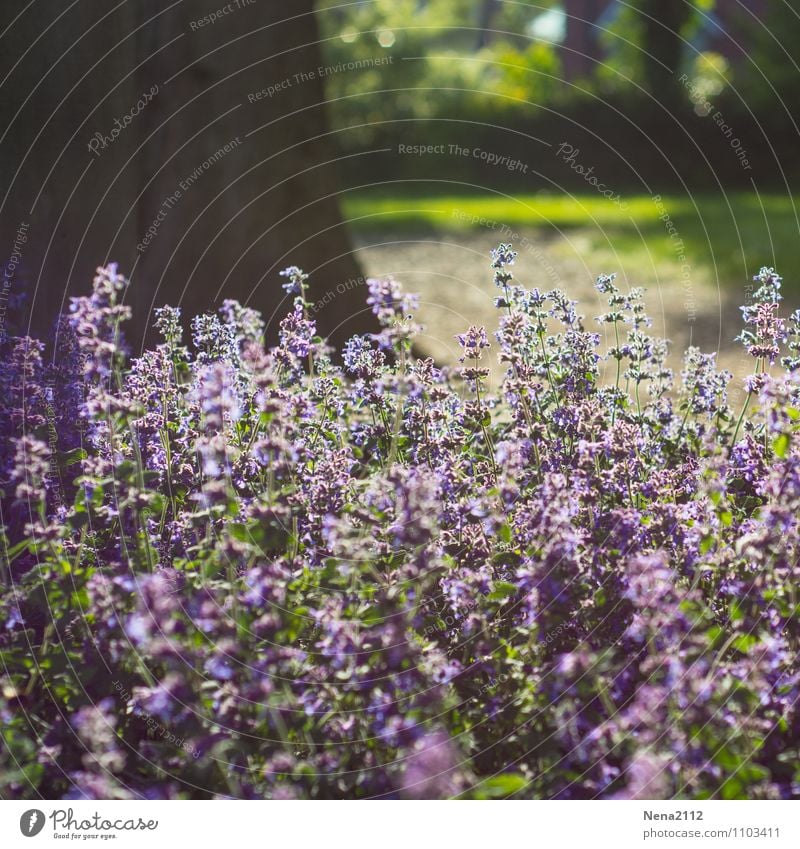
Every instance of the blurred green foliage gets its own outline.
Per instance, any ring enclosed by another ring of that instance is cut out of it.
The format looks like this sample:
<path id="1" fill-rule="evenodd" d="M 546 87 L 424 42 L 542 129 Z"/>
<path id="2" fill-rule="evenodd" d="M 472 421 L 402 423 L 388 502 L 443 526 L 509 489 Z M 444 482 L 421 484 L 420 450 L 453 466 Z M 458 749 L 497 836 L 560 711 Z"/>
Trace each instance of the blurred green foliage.
<path id="1" fill-rule="evenodd" d="M 714 10 L 715 0 L 633 0 L 618 4 L 618 9 L 604 21 L 605 25 L 599 35 L 599 41 L 604 50 L 604 61 L 596 67 L 594 75 L 599 85 L 611 90 L 649 84 L 653 66 L 665 75 L 673 76 L 666 68 L 658 68 L 658 62 L 662 61 L 671 68 L 674 59 L 669 55 L 673 50 L 683 56 L 676 64 L 691 67 L 700 55 L 694 42 L 703 26 L 709 26 L 707 15 Z M 657 75 L 651 82 L 664 83 Z"/>
<path id="2" fill-rule="evenodd" d="M 633 0 L 609 5 L 594 24 L 595 46 L 575 48 L 586 52 L 586 62 L 575 64 L 576 53 L 562 46 L 571 4 L 549 0 L 528 3 L 505 0 L 367 0 L 347 3 L 319 0 L 318 9 L 330 117 L 340 148 L 348 153 L 388 149 L 399 142 L 470 143 L 534 162 L 540 183 L 519 187 L 524 191 L 570 179 L 552 158 L 539 159 L 534 140 L 557 145 L 565 139 L 585 153 L 591 147 L 592 166 L 621 189 L 673 191 L 685 189 L 712 191 L 724 185 L 748 190 L 754 177 L 761 186 L 790 189 L 790 178 L 800 172 L 796 151 L 800 90 L 800 18 L 796 3 L 766 3 L 762 10 L 737 9 L 714 0 Z M 444 167 L 452 180 L 472 181 L 472 162 L 407 162 L 398 158 L 374 166 L 362 159 L 344 166 L 358 177 L 431 177 Z M 729 145 L 734 136 L 741 140 L 743 163 Z M 718 113 L 733 137 L 707 116 Z"/>
<path id="3" fill-rule="evenodd" d="M 344 6 L 336 0 L 322 0 L 318 6 L 325 58 L 330 67 L 362 61 L 363 67 L 326 74 L 327 89 L 334 127 L 358 127 L 348 133 L 348 140 L 362 143 L 373 138 L 382 122 L 426 120 L 435 117 L 467 117 L 474 121 L 504 122 L 514 114 L 531 110 L 535 104 L 555 101 L 564 89 L 557 46 L 526 34 L 531 23 L 554 4 L 548 1 L 534 4 L 488 3 L 471 0 L 378 0 Z"/>

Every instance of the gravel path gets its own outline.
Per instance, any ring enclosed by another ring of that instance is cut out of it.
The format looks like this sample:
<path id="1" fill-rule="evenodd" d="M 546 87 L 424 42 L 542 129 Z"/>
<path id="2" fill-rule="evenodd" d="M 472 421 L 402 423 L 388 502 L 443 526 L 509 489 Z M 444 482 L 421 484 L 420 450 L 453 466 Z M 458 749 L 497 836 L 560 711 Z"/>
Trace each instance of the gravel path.
<path id="1" fill-rule="evenodd" d="M 740 346 L 732 341 L 741 326 L 738 304 L 719 294 L 713 286 L 694 277 L 684 286 L 678 263 L 665 267 L 652 262 L 649 270 L 592 265 L 591 233 L 575 230 L 560 239 L 545 240 L 539 231 L 523 231 L 515 235 L 514 247 L 519 253 L 514 270 L 517 281 L 529 288 L 561 288 L 579 302 L 579 313 L 594 317 L 606 309 L 593 285 L 598 273 L 617 272 L 620 287 L 645 286 L 649 313 L 653 319 L 652 335 L 665 335 L 671 342 L 670 366 L 679 373 L 682 353 L 688 344 L 698 345 L 703 351 L 720 351 L 719 363 L 737 376 L 746 375 L 749 364 Z M 465 233 L 391 233 L 359 237 L 357 241 L 358 258 L 369 276 L 395 276 L 409 292 L 420 293 L 419 319 L 426 328 L 419 342 L 420 349 L 443 363 L 455 363 L 460 352 L 454 336 L 472 324 L 485 325 L 488 332 L 496 329 L 498 314 L 492 303 L 495 292 L 488 253 L 500 240 L 497 233 L 483 230 Z M 587 320 L 587 327 L 599 325 Z"/>

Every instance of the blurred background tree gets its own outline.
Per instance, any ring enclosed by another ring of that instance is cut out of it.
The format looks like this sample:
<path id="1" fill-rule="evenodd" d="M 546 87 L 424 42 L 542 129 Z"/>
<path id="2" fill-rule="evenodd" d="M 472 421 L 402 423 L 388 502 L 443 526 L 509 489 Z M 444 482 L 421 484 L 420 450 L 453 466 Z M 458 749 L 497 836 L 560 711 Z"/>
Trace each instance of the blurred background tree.
<path id="1" fill-rule="evenodd" d="M 72 292 L 83 291 L 92 268 L 108 257 L 135 275 L 131 295 L 141 323 L 153 305 L 187 298 L 191 313 L 235 296 L 275 317 L 285 308 L 276 274 L 281 267 L 296 262 L 312 272 L 313 297 L 328 299 L 317 319 L 335 341 L 366 327 L 362 286 L 336 287 L 362 278 L 364 222 L 391 225 L 393 209 L 410 221 L 416 213 L 402 207 L 408 194 L 461 192 L 460 209 L 496 198 L 525 198 L 529 224 L 549 233 L 573 215 L 529 200 L 548 192 L 560 201 L 595 191 L 554 153 L 567 142 L 613 191 L 631 197 L 676 191 L 671 210 L 697 205 L 697 192 L 742 191 L 743 201 L 701 221 L 681 220 L 681 234 L 707 253 L 710 221 L 731 220 L 718 233 L 771 244 L 748 216 L 764 217 L 765 192 L 782 190 L 787 233 L 796 222 L 791 196 L 800 172 L 797 150 L 800 97 L 798 0 L 380 0 L 242 4 L 210 27 L 191 24 L 220 8 L 216 0 L 166 6 L 153 0 L 118 5 L 114 0 L 30 8 L 24 0 L 7 0 L 14 38 L 6 41 L 2 95 L 5 121 L 0 155 L 9 183 L 1 221 L 8 254 L 20 222 L 31 219 L 19 280 L 28 273 L 28 300 L 18 313 L 17 328 L 41 330 Z M 145 251 L 136 249 L 176 186 L 222 146 L 238 137 L 243 143 L 202 175 L 172 208 Z M 520 161 L 519 170 L 496 167 L 471 156 L 401 156 L 398 144 L 458 145 Z M 154 83 L 161 86 L 158 96 L 99 158 L 85 147 L 94 132 L 108 132 Z M 726 247 L 724 273 L 737 264 L 746 250 Z M 747 168 L 731 147 L 731 132 L 721 122 L 747 147 Z M 656 217 L 652 239 L 665 235 Z M 614 244 L 623 247 L 625 235 L 617 229 Z M 629 227 L 640 228 L 648 206 Z"/>
<path id="2" fill-rule="evenodd" d="M 713 6 L 714 0 L 632 0 L 608 17 L 609 28 L 598 37 L 606 48 L 610 64 L 624 67 L 628 79 L 640 82 L 645 91 L 656 98 L 667 108 L 674 108 L 680 103 L 682 86 L 679 81 L 679 73 L 690 58 L 691 40 L 697 33 L 702 24 L 702 12 L 708 12 Z"/>
<path id="3" fill-rule="evenodd" d="M 678 170 L 686 185 L 712 185 L 706 162 L 718 157 L 720 133 L 711 122 L 699 122 L 692 94 L 679 78 L 683 72 L 714 96 L 714 104 L 747 142 L 752 161 L 758 161 L 760 179 L 768 184 L 781 180 L 781 169 L 795 169 L 791 134 L 785 133 L 800 105 L 800 72 L 785 45 L 798 44 L 800 25 L 797 0 L 750 0 L 745 5 L 735 0 L 581 0 L 522 2 L 499 0 L 376 0 L 343 6 L 334 0 L 322 0 L 318 3 L 325 59 L 332 64 L 388 58 L 390 64 L 332 74 L 325 81 L 341 148 L 347 152 L 425 137 L 431 143 L 462 140 L 467 132 L 474 141 L 521 157 L 531 154 L 530 135 L 556 144 L 568 138 L 576 147 L 595 146 L 598 128 L 612 151 L 601 146 L 594 155 L 617 183 L 642 188 L 641 179 L 671 182 Z M 722 157 L 720 179 L 747 187 L 751 174 L 743 172 L 735 158 Z M 643 139 L 663 139 L 667 133 L 675 168 L 664 168 L 663 156 L 652 152 Z M 388 170 L 400 178 L 410 177 L 409 163 L 396 159 Z M 783 96 L 782 116 L 776 116 L 772 86 Z M 541 176 L 556 179 L 560 171 L 544 161 Z M 388 173 L 386 161 L 375 158 L 375 177 Z M 413 173 L 425 177 L 427 164 L 416 162 Z M 364 176 L 366 163 L 350 163 Z"/>
<path id="4" fill-rule="evenodd" d="M 336 0 L 320 0 L 318 6 L 325 62 L 340 69 L 324 79 L 337 141 L 343 153 L 344 201 L 364 264 L 374 273 L 393 269 L 440 310 L 425 315 L 442 350 L 464 322 L 447 321 L 463 309 L 466 280 L 477 291 L 486 273 L 476 254 L 498 239 L 496 226 L 525 237 L 543 285 L 563 284 L 577 297 L 591 297 L 590 277 L 600 268 L 630 273 L 632 283 L 659 287 L 664 293 L 667 336 L 719 349 L 735 335 L 743 287 L 762 262 L 787 270 L 800 262 L 800 225 L 795 192 L 800 180 L 800 160 L 796 154 L 800 129 L 800 2 L 794 0 L 373 0 L 343 5 Z M 475 157 L 449 154 L 452 144 L 520 162 L 519 169 L 497 167 Z M 399 145 L 435 145 L 445 154 L 407 155 Z M 619 206 L 599 194 L 599 184 L 623 202 Z M 571 164 L 557 153 L 566 145 L 577 157 Z M 451 298 L 447 280 L 460 280 Z"/>
<path id="5" fill-rule="evenodd" d="M 539 14 L 553 4 L 540 3 L 533 6 L 496 0 L 377 0 L 344 8 L 334 0 L 320 0 L 320 24 L 327 39 L 323 48 L 330 64 L 390 58 L 392 64 L 354 73 L 337 73 L 328 77 L 328 94 L 336 126 L 358 128 L 344 138 L 347 145 L 373 143 L 397 132 L 397 126 L 386 129 L 386 122 L 425 122 L 435 118 L 462 119 L 475 123 L 500 124 L 516 120 L 530 105 L 553 102 L 559 97 L 561 68 L 556 44 L 531 36 L 528 30 Z"/>
<path id="6" fill-rule="evenodd" d="M 188 315 L 217 307 L 228 297 L 262 310 L 271 325 L 291 307 L 280 285 L 279 271 L 290 263 L 306 266 L 314 300 L 335 292 L 339 284 L 363 277 L 339 209 L 338 151 L 328 123 L 323 78 L 311 72 L 323 64 L 313 0 L 294 0 L 290 8 L 271 2 L 240 4 L 218 21 L 202 20 L 221 9 L 217 0 L 168 5 L 152 0 L 121 4 L 107 0 L 69 5 L 46 4 L 44 9 L 13 0 L 3 10 L 14 23 L 3 54 L 3 130 L 0 154 L 8 189 L 0 220 L 8 253 L 21 220 L 31 225 L 13 296 L 18 309 L 8 325 L 47 336 L 57 312 L 67 307 L 69 294 L 84 293 L 97 265 L 114 259 L 133 280 L 128 295 L 135 313 L 128 337 L 137 345 L 158 304 L 185 304 Z M 372 329 L 359 287 L 351 285 L 346 293 L 332 298 L 318 318 L 321 330 L 340 342 L 355 331 Z M 116 126 L 154 86 L 158 93 L 117 131 Z M 95 133 L 111 137 L 116 137 L 92 154 L 86 145 Z M 157 234 L 145 239 L 156 221 Z"/>

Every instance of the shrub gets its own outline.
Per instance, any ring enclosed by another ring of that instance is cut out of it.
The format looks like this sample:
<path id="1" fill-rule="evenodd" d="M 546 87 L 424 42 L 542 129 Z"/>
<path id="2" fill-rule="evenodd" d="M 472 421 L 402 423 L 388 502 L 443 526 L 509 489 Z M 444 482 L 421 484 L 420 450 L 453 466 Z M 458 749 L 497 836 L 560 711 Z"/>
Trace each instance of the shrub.
<path id="1" fill-rule="evenodd" d="M 475 326 L 460 336 L 462 367 L 449 370 L 413 355 L 413 302 L 393 280 L 369 280 L 369 304 L 382 324 L 379 335 L 351 339 L 338 363 L 315 332 L 300 268 L 284 271 L 293 309 L 280 324 L 279 343 L 266 350 L 261 317 L 233 301 L 193 321 L 191 344 L 184 343 L 177 308 L 157 312 L 162 343 L 131 361 L 122 342 L 124 280 L 113 265 L 98 271 L 91 297 L 75 299 L 56 336 L 51 356 L 32 338 L 11 340 L 0 372 L 3 562 L 0 703 L 2 796 L 80 798 L 292 797 L 769 798 L 798 796 L 798 518 L 800 507 L 800 316 L 778 317 L 780 277 L 762 268 L 741 339 L 755 362 L 746 404 L 737 416 L 726 401 L 730 375 L 717 370 L 714 356 L 690 348 L 677 382 L 664 365 L 667 344 L 650 336 L 640 289 L 622 293 L 609 275 L 596 283 L 610 305 L 599 321 L 611 343 L 605 351 L 564 293 L 524 289 L 514 281 L 512 247 L 502 244 L 491 259 L 503 317 L 495 341 Z M 507 370 L 497 399 L 488 392 L 486 363 L 493 346 Z"/>

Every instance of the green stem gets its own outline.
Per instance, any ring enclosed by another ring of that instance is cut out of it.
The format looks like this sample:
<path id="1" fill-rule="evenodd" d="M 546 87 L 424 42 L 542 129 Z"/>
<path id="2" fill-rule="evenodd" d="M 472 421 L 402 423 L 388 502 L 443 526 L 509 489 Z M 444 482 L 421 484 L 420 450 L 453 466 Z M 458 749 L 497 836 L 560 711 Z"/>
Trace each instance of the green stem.
<path id="1" fill-rule="evenodd" d="M 616 344 L 616 356 L 617 366 L 615 384 L 615 390 L 619 392 L 619 385 L 621 374 L 621 359 L 618 321 L 614 320 L 614 328 Z M 611 425 L 613 426 L 615 422 L 617 403 L 616 393 L 613 402 Z"/>
<path id="2" fill-rule="evenodd" d="M 480 425 L 482 430 L 489 454 L 489 458 L 491 463 L 495 484 L 498 480 L 496 464 L 494 458 L 494 449 L 492 441 L 486 426 L 483 422 L 482 411 L 483 407 L 480 392 L 480 378 L 476 373 L 475 387 L 476 395 L 476 399 L 478 406 L 479 415 L 481 415 Z M 479 358 L 475 356 L 475 365 L 477 373 Z"/>

